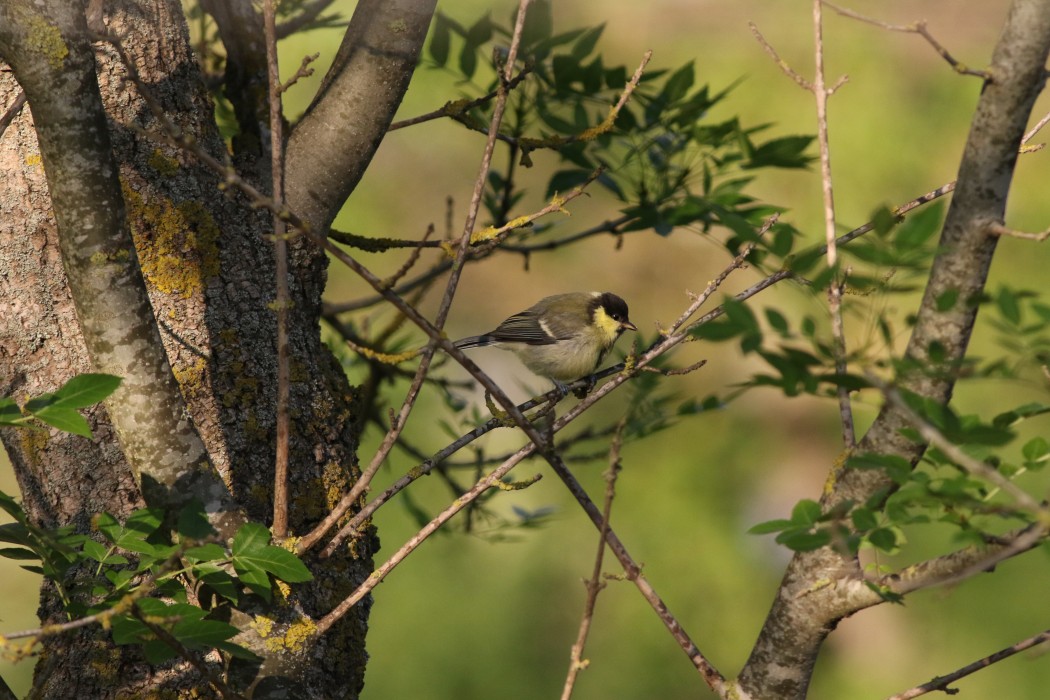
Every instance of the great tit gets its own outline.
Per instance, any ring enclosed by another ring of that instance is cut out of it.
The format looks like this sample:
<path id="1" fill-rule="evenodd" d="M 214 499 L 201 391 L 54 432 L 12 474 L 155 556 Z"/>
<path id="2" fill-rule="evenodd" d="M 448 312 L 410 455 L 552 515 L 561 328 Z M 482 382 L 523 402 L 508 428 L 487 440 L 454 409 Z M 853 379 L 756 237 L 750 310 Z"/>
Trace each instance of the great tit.
<path id="1" fill-rule="evenodd" d="M 578 292 L 555 295 L 544 298 L 531 307 L 506 319 L 495 329 L 483 335 L 468 337 L 454 343 L 458 349 L 493 346 L 514 352 L 528 369 L 538 375 L 552 380 L 559 388 L 594 371 L 615 342 L 625 330 L 638 330 L 628 317 L 628 306 L 622 298 L 610 292 Z"/>

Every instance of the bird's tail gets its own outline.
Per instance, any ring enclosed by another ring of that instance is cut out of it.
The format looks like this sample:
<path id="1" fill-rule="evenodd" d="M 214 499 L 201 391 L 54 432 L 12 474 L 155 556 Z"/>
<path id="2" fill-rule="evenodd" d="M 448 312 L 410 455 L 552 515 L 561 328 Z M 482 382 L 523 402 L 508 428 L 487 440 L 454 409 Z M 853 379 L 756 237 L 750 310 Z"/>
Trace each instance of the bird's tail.
<path id="1" fill-rule="evenodd" d="M 497 342 L 492 336 L 487 334 L 483 335 L 469 337 L 459 340 L 454 343 L 455 347 L 462 349 L 487 346 Z"/>

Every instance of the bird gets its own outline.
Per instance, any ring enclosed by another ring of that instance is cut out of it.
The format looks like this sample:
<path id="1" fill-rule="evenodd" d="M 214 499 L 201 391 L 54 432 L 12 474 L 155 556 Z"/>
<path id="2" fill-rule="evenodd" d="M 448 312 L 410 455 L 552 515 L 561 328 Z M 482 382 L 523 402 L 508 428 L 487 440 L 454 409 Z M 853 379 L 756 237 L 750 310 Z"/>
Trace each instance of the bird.
<path id="1" fill-rule="evenodd" d="M 458 349 L 492 346 L 514 352 L 530 371 L 553 382 L 564 394 L 567 384 L 593 372 L 622 333 L 627 330 L 637 331 L 637 327 L 630 321 L 627 302 L 612 292 L 574 292 L 545 297 L 527 309 L 509 317 L 488 333 L 464 338 L 454 343 Z"/>

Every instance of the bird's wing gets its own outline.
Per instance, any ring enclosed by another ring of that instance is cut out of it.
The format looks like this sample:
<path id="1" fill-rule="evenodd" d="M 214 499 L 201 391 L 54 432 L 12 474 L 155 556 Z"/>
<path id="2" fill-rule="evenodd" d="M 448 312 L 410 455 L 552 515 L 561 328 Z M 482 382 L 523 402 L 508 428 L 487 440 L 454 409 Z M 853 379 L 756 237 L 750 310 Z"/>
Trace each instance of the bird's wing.
<path id="1" fill-rule="evenodd" d="M 563 323 L 558 323 L 557 314 L 541 323 L 535 313 L 530 309 L 514 315 L 505 320 L 494 330 L 487 335 L 497 342 L 515 342 L 533 345 L 543 345 L 552 344 L 569 336 Z"/>

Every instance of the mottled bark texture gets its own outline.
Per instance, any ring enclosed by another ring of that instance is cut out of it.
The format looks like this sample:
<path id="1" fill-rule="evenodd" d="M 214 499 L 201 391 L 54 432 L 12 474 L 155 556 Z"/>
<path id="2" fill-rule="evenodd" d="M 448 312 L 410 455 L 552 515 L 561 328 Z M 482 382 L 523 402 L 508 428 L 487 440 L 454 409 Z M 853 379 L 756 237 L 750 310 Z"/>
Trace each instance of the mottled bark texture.
<path id="1" fill-rule="evenodd" d="M 0 71 L 0 105 L 7 106 L 23 86 L 30 100 L 0 140 L 0 394 L 21 397 L 53 391 L 73 374 L 104 370 L 126 377 L 122 393 L 88 415 L 96 436 L 91 441 L 53 431 L 0 430 L 32 520 L 47 527 L 71 523 L 86 531 L 92 514 L 105 510 L 122 518 L 138 506 L 176 503 L 195 494 L 219 511 L 267 523 L 271 520 L 276 382 L 273 255 L 269 217 L 219 189 L 220 179 L 180 150 L 147 135 L 164 132 L 111 46 L 88 37 L 82 2 L 14 0 L 0 4 L 0 54 L 13 71 Z M 297 535 L 313 526 L 357 474 L 356 399 L 337 362 L 320 342 L 318 322 L 326 261 L 319 249 L 302 235 L 292 243 L 290 338 L 292 344 L 290 530 Z M 369 536 L 325 562 L 308 561 L 317 579 L 274 607 L 256 602 L 249 615 L 233 614 L 250 644 L 267 656 L 264 679 L 254 696 L 325 698 L 358 696 L 367 659 L 364 644 L 370 601 L 365 601 L 322 639 L 310 639 L 311 620 L 327 611 L 371 572 L 376 538 Z M 182 8 L 176 0 L 104 3 L 106 31 L 118 37 L 166 117 L 220 159 L 225 152 L 190 44 Z M 40 697 L 128 698 L 170 692 L 172 697 L 209 692 L 195 669 L 180 663 L 151 668 L 133 649 L 113 647 L 97 629 L 47 640 L 36 680 Z M 343 197 L 327 196 L 311 213 L 319 227 L 331 221 L 369 162 L 411 74 L 430 17 L 426 10 L 384 24 L 394 37 L 406 32 L 417 42 L 414 49 L 397 42 L 389 51 L 403 57 L 373 90 L 383 95 L 383 116 L 365 113 L 376 105 L 356 102 L 344 118 L 359 121 L 364 145 L 350 156 L 296 137 L 320 162 L 339 157 L 325 184 Z M 64 619 L 54 597 L 45 588 L 40 615 L 45 623 Z M 346 95 L 332 89 L 314 105 L 323 112 Z M 353 22 L 375 28 L 367 19 L 378 7 L 362 7 Z M 365 32 L 359 37 L 380 54 L 383 38 Z M 352 61 L 335 66 L 327 82 L 336 85 Z"/>
<path id="2" fill-rule="evenodd" d="M 954 370 L 964 358 L 977 313 L 977 300 L 984 287 L 998 238 L 989 233 L 989 224 L 1002 221 L 1019 146 L 1033 103 L 1044 86 L 1046 61 L 1050 47 L 1050 5 L 1043 0 L 1015 0 L 991 61 L 960 166 L 957 185 L 940 239 L 940 254 L 936 256 L 906 354 L 915 366 L 897 379 L 907 389 L 943 404 L 949 401 L 954 385 Z M 754 649 L 734 688 L 739 697 L 757 700 L 800 700 L 805 697 L 820 646 L 841 619 L 876 602 L 870 591 L 865 592 L 858 561 L 826 548 L 793 556 Z M 907 423 L 894 406 L 887 403 L 857 448 L 857 452 L 900 456 L 916 464 L 926 447 L 908 439 L 899 432 Z M 881 471 L 844 469 L 839 464 L 821 501 L 825 508 L 848 501 L 860 502 L 892 488 L 892 482 Z M 956 293 L 956 303 L 949 309 L 937 308 L 946 291 Z"/>

